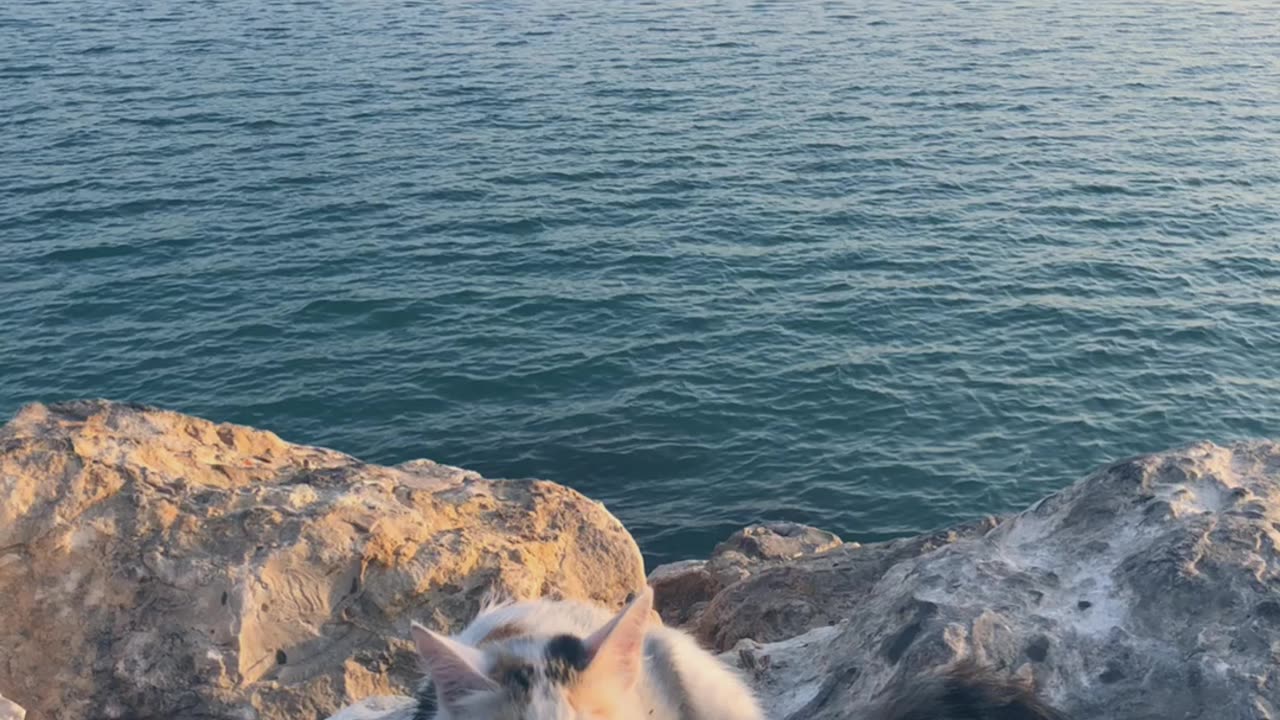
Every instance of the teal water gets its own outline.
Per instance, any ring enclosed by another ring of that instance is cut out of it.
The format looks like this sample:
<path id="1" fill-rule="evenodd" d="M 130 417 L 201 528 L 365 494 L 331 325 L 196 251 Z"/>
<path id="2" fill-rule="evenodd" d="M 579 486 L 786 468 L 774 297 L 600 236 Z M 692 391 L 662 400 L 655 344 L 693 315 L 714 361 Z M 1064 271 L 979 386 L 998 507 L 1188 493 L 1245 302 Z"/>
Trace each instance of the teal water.
<path id="1" fill-rule="evenodd" d="M 330 0 L 185 2 L 8 0 L 0 14 L 0 414 L 29 401 L 99 396 L 145 402 L 265 428 L 384 463 L 425 456 L 497 476 L 555 478 L 608 503 L 655 561 L 702 554 L 734 528 L 762 517 L 807 521 L 859 540 L 876 540 L 1023 506 L 1109 459 L 1185 441 L 1280 435 L 1280 12 L 1269 2 L 623 2 Z"/>

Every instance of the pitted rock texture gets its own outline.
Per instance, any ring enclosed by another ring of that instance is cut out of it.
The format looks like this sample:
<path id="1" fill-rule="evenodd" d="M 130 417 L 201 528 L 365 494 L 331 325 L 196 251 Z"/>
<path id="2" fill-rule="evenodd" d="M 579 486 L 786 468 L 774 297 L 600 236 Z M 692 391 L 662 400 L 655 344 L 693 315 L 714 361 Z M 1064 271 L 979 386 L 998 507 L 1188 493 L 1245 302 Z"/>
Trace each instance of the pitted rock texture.
<path id="1" fill-rule="evenodd" d="M 822 553 L 844 545 L 839 537 L 829 532 L 798 523 L 786 522 L 774 522 L 749 526 L 736 532 L 725 541 L 717 545 L 709 559 L 681 561 L 660 566 L 651 571 L 648 579 L 655 592 L 655 608 L 667 625 L 689 629 L 696 626 L 709 601 L 724 589 L 761 571 L 801 557 Z"/>
<path id="2" fill-rule="evenodd" d="M 966 657 L 1025 678 L 1073 717 L 1091 720 L 1262 720 L 1280 717 L 1280 444 L 1260 442 L 1221 447 L 1207 443 L 1116 463 L 992 528 L 969 527 L 945 543 L 883 563 L 891 543 L 832 551 L 765 570 L 722 591 L 702 616 L 699 629 L 719 644 L 735 643 L 725 658 L 749 670 L 772 718 L 816 720 L 857 717 L 891 682 Z"/>
<path id="3" fill-rule="evenodd" d="M 570 596 L 617 607 L 645 582 L 639 549 L 624 528 L 599 504 L 554 483 L 490 481 L 463 470 L 421 460 L 384 468 L 329 450 L 290 444 L 267 432 L 131 405 L 96 401 L 28 406 L 0 430 L 0 618 L 0 691 L 40 719 L 250 718 L 276 720 L 322 717 L 366 695 L 404 695 L 420 677 L 407 638 L 411 619 L 450 631 L 470 618 L 487 592 L 519 597 Z"/>
<path id="4" fill-rule="evenodd" d="M 1020 678 L 1078 720 L 1278 720 L 1280 695 L 1280 444 L 1260 442 L 1221 447 L 1207 443 L 1118 462 L 1008 519 L 988 518 L 946 531 L 872 545 L 802 546 L 767 557 L 740 554 L 742 538 L 767 536 L 769 526 L 753 526 L 722 546 L 710 560 L 678 563 L 656 569 L 649 580 L 667 597 L 664 613 L 682 612 L 679 597 L 705 605 L 692 624 L 725 663 L 739 668 L 759 694 L 767 717 L 777 720 L 846 720 L 867 717 L 890 686 L 965 658 Z M 712 566 L 742 568 L 746 572 L 716 580 Z M 393 710 L 358 717 L 402 720 Z M 791 527 L 777 535 L 817 537 Z"/>

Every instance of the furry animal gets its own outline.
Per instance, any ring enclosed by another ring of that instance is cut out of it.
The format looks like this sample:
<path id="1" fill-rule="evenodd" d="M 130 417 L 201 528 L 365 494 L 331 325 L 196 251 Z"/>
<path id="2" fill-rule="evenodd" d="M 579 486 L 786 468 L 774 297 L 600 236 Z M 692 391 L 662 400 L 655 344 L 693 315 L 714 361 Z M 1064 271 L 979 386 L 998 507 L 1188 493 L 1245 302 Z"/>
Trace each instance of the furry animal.
<path id="1" fill-rule="evenodd" d="M 617 615 L 585 603 L 541 600 L 487 607 L 456 637 L 445 637 L 414 623 L 411 633 L 430 677 L 417 692 L 413 720 L 764 720 L 752 692 L 730 671 L 686 634 L 651 621 L 652 590 L 648 588 Z M 874 708 L 856 714 L 849 720 L 1069 720 L 1068 716 L 1042 702 L 1026 684 L 970 662 L 960 662 L 937 673 L 919 675 L 888 689 L 888 699 Z"/>
<path id="2" fill-rule="evenodd" d="M 486 608 L 456 637 L 445 637 L 414 623 L 411 633 L 430 678 L 418 692 L 414 720 L 764 720 L 751 691 L 731 672 L 685 634 L 652 621 L 652 590 L 647 588 L 616 616 L 599 607 L 575 602 L 538 600 Z"/>

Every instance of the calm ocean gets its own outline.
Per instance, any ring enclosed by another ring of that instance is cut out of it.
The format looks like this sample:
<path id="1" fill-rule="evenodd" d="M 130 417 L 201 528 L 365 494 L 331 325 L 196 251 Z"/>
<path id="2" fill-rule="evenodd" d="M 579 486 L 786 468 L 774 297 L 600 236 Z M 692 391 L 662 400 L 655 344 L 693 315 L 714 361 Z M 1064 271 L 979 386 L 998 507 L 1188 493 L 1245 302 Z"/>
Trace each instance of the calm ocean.
<path id="1" fill-rule="evenodd" d="M 765 517 L 805 521 L 866 542 L 1022 507 L 1109 459 L 1192 440 L 1280 435 L 1280 12 L 1273 1 L 799 2 L 340 0 L 308 1 L 6 0 L 0 13 L 0 415 L 31 401 L 106 395 L 258 426 L 384 463 L 425 456 L 499 477 L 545 476 L 605 501 L 629 526 L 653 562 L 701 554 L 737 526 Z"/>

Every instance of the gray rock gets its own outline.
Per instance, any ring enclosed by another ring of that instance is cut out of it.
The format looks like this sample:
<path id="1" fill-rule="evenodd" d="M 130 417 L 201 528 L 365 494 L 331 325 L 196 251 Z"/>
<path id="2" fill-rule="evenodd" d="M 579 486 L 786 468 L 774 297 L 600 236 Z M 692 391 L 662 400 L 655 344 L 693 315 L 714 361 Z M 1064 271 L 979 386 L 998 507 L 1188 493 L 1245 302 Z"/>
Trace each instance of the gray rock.
<path id="1" fill-rule="evenodd" d="M 648 580 L 655 592 L 655 608 L 667 625 L 689 629 L 696 626 L 709 601 L 724 589 L 767 568 L 777 566 L 798 558 L 820 554 L 844 546 L 839 537 L 829 532 L 801 524 L 788 522 L 775 522 L 749 526 L 735 533 L 717 546 L 709 560 L 687 560 L 659 566 L 650 573 Z"/>
<path id="2" fill-rule="evenodd" d="M 725 586 L 709 572 L 707 560 L 688 560 L 658 566 L 649 574 L 648 582 L 655 592 L 655 610 L 665 624 L 675 627 L 684 626 Z"/>
<path id="3" fill-rule="evenodd" d="M 853 718 L 890 682 L 965 657 L 1032 679 L 1049 700 L 1075 716 L 1089 720 L 1262 720 L 1280 716 L 1280 444 L 1246 443 L 1223 448 L 1207 443 L 1116 463 L 1006 521 L 967 526 L 950 534 L 832 551 L 761 571 L 719 593 L 702 616 L 698 628 L 749 672 L 775 718 Z"/>
<path id="4" fill-rule="evenodd" d="M 731 550 L 751 559 L 766 560 L 788 560 L 824 552 L 842 545 L 841 539 L 835 534 L 806 525 L 790 522 L 773 522 L 748 527 L 735 533 L 716 547 L 713 556 L 722 556 Z"/>
<path id="5" fill-rule="evenodd" d="M 770 642 L 797 636 L 811 628 L 834 624 L 848 617 L 864 600 L 869 589 L 891 566 L 941 547 L 989 531 L 997 523 L 993 517 L 963 526 L 915 537 L 862 546 L 856 543 L 843 544 L 814 555 L 778 562 L 749 564 L 749 577 L 723 587 L 689 625 L 704 644 L 720 651 L 728 649 L 744 638 Z"/>

